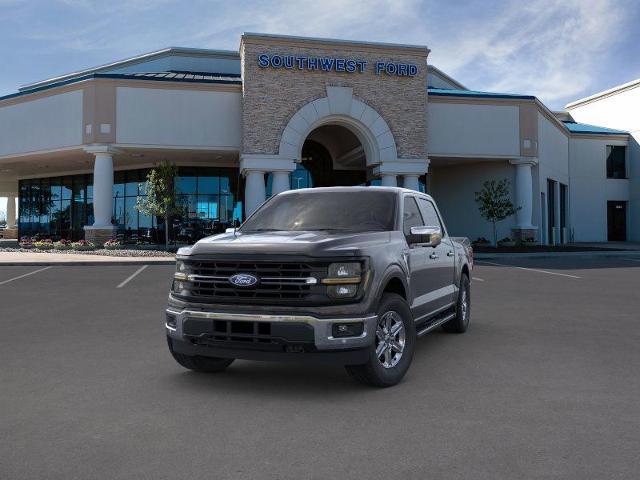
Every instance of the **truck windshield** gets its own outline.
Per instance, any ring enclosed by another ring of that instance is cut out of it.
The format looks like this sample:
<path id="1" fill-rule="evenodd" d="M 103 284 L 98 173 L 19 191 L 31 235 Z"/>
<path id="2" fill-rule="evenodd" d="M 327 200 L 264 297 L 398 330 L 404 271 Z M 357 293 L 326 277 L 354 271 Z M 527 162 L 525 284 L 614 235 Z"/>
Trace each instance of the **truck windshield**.
<path id="1" fill-rule="evenodd" d="M 396 205 L 396 195 L 392 192 L 359 190 L 350 192 L 339 191 L 333 192 L 308 191 L 277 196 L 263 205 L 258 212 L 246 221 L 239 230 L 244 233 L 262 231 L 345 231 L 352 232 L 385 231 L 393 230 Z"/>

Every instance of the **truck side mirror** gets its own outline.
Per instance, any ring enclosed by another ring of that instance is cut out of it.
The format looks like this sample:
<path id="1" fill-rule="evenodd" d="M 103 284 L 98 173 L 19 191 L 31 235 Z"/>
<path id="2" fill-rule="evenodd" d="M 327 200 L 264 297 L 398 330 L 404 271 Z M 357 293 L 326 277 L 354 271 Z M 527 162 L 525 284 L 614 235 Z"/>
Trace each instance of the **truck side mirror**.
<path id="1" fill-rule="evenodd" d="M 408 244 L 428 247 L 436 247 L 441 243 L 442 237 L 442 229 L 438 226 L 415 226 L 410 228 L 410 234 L 407 239 Z"/>

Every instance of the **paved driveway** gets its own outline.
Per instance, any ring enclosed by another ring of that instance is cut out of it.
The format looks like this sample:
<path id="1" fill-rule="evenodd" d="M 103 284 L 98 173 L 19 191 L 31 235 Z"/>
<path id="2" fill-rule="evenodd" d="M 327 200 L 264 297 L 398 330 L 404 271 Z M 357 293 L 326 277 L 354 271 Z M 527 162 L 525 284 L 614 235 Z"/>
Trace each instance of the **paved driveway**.
<path id="1" fill-rule="evenodd" d="M 0 267 L 0 479 L 204 479 L 361 478 L 414 479 L 637 478 L 640 470 L 640 262 L 621 258 L 573 259 L 564 260 L 516 260 L 478 264 L 474 272 L 472 326 L 464 336 L 436 332 L 420 340 L 413 366 L 401 385 L 378 391 L 352 382 L 341 368 L 238 361 L 223 375 L 203 375 L 185 371 L 172 361 L 165 346 L 162 313 L 173 267 L 160 265 L 27 267 Z"/>

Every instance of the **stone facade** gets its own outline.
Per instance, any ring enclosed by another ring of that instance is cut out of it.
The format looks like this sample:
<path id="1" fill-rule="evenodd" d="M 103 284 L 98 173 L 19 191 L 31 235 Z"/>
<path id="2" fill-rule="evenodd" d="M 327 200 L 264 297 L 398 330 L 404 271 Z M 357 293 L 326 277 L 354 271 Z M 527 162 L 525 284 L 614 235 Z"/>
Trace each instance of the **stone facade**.
<path id="1" fill-rule="evenodd" d="M 242 39 L 240 52 L 242 65 L 243 88 L 242 147 L 243 154 L 258 154 L 277 155 L 284 128 L 295 113 L 306 104 L 327 95 L 327 86 L 352 87 L 354 98 L 362 101 L 380 114 L 388 124 L 396 142 L 398 157 L 409 159 L 426 159 L 427 57 L 429 50 L 425 47 L 393 46 L 381 45 L 253 35 L 245 35 Z M 364 73 L 351 73 L 331 71 L 312 71 L 293 68 L 261 68 L 258 63 L 259 54 L 268 54 L 359 59 L 368 62 Z M 385 73 L 375 74 L 374 67 L 377 61 L 413 64 L 417 65 L 416 76 L 392 76 Z"/>

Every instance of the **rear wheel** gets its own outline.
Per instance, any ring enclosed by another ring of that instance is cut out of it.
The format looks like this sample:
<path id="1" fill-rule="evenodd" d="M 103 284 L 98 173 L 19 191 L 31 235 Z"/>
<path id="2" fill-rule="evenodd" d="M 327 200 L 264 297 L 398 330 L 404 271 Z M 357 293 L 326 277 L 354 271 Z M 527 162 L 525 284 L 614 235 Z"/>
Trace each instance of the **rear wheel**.
<path id="1" fill-rule="evenodd" d="M 410 310 L 405 300 L 397 294 L 388 293 L 384 295 L 380 303 L 374 341 L 370 349 L 369 361 L 365 365 L 346 366 L 347 372 L 360 382 L 377 387 L 388 387 L 397 384 L 405 375 L 412 361 L 416 338 L 415 327 Z"/>
<path id="2" fill-rule="evenodd" d="M 451 320 L 443 325 L 444 330 L 450 333 L 464 333 L 467 329 L 469 325 L 471 304 L 470 293 L 470 284 L 468 275 L 462 273 L 458 298 L 456 306 L 456 316 Z"/>
<path id="3" fill-rule="evenodd" d="M 171 339 L 167 337 L 170 352 L 177 363 L 183 367 L 190 370 L 209 373 L 224 371 L 235 359 L 232 359 L 213 357 L 191 356 L 178 353 L 173 350 Z"/>

